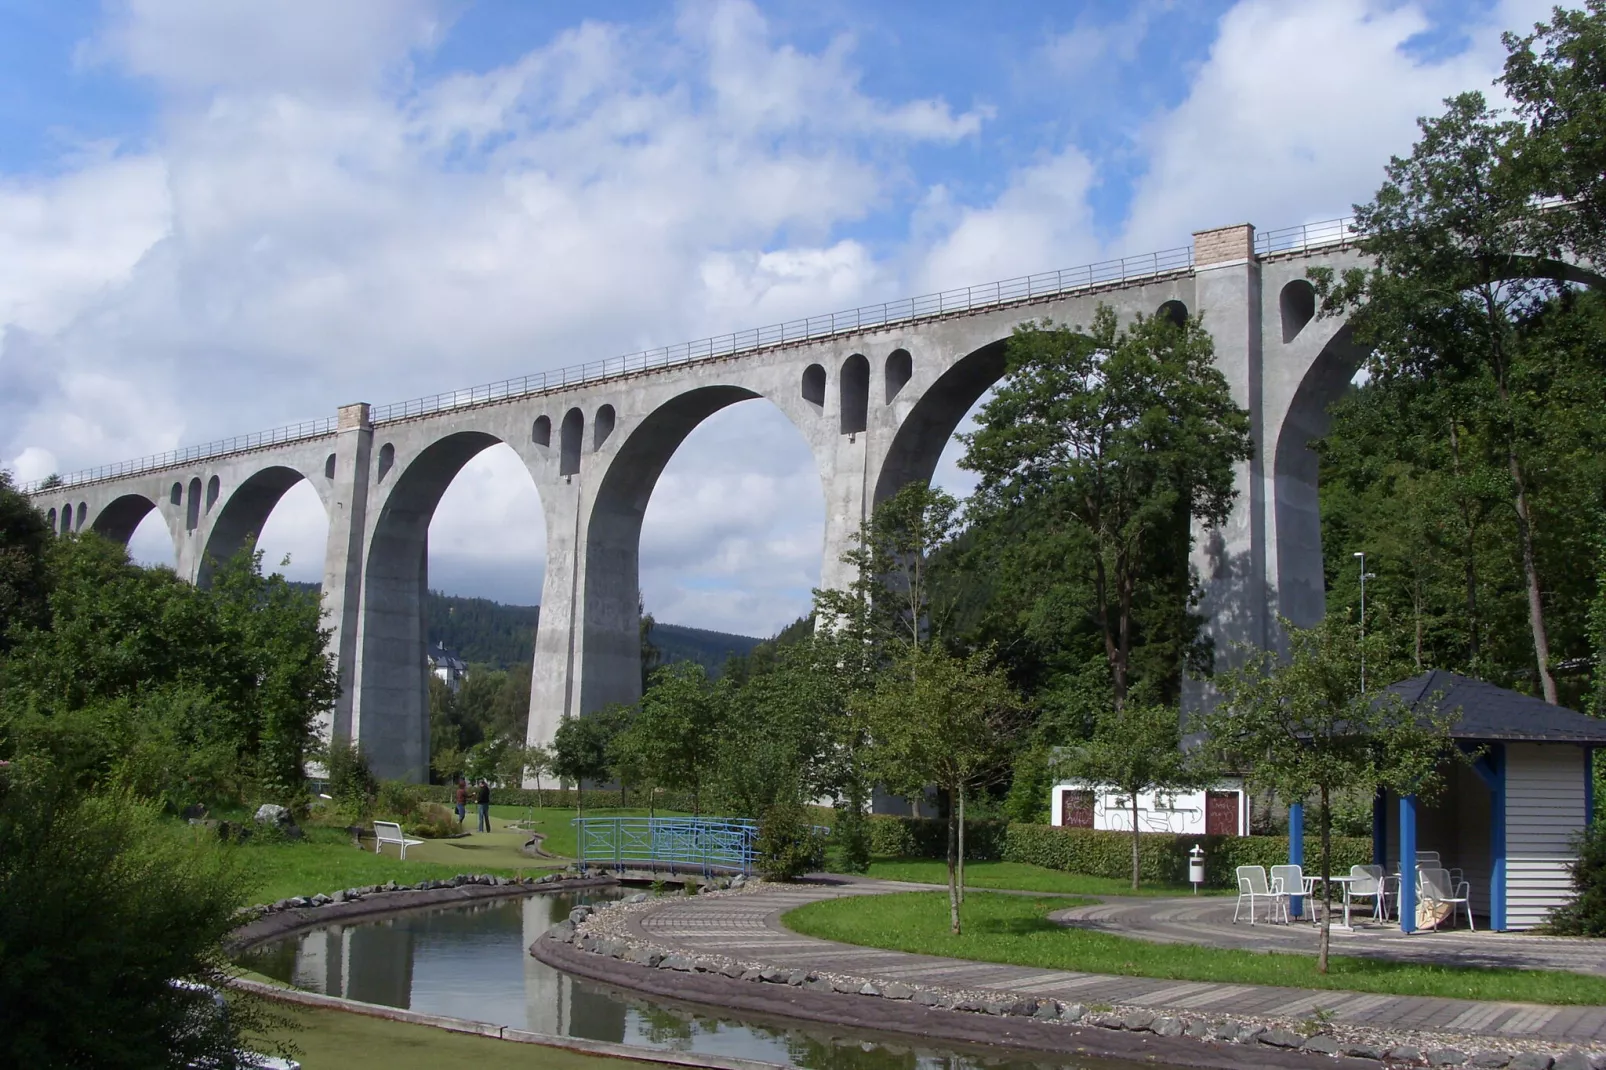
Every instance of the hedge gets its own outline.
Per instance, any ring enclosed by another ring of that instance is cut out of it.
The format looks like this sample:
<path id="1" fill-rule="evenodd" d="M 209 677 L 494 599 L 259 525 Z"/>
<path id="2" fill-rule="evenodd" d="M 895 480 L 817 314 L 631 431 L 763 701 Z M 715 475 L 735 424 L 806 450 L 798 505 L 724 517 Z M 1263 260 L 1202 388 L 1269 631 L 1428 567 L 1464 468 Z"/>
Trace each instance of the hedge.
<path id="1" fill-rule="evenodd" d="M 1086 875 L 1126 880 L 1131 874 L 1131 833 L 995 821 L 966 822 L 966 859 L 981 861 L 1000 860 L 1024 863 Z M 1140 841 L 1140 877 L 1148 883 L 1187 883 L 1189 852 L 1197 844 L 1205 849 L 1207 885 L 1233 887 L 1235 866 L 1246 865 L 1270 866 L 1287 863 L 1289 842 L 1287 836 L 1189 836 L 1145 832 Z M 877 816 L 870 819 L 871 852 L 874 856 L 937 859 L 946 858 L 946 820 Z M 1332 837 L 1332 872 L 1347 873 L 1351 865 L 1370 863 L 1373 848 L 1369 837 Z M 1315 872 L 1319 865 L 1318 844 L 1307 836 L 1305 857 L 1307 871 Z"/>
<path id="2" fill-rule="evenodd" d="M 577 792 L 572 789 L 544 788 L 540 790 L 508 787 L 492 787 L 492 805 L 572 809 L 577 807 Z M 633 791 L 622 794 L 619 790 L 586 788 L 583 799 L 586 810 L 627 807 L 647 810 L 645 794 Z M 655 797 L 655 809 L 691 812 L 691 797 L 680 793 L 660 792 Z M 450 806 L 456 802 L 454 785 L 430 785 L 417 785 L 424 801 L 444 803 Z M 471 807 L 475 797 L 476 785 L 470 783 L 468 800 Z"/>

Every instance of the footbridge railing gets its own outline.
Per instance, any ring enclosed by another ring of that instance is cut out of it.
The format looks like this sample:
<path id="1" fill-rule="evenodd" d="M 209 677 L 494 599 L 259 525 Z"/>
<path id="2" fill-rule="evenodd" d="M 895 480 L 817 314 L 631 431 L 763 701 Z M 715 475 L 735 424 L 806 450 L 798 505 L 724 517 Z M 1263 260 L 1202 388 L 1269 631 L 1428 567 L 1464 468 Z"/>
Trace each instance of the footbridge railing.
<path id="1" fill-rule="evenodd" d="M 584 867 L 601 866 L 617 870 L 632 867 L 709 876 L 717 872 L 752 874 L 756 857 L 757 823 L 750 820 L 721 818 L 578 817 L 572 821 L 577 833 L 579 860 Z M 816 828 L 821 835 L 829 830 Z"/>

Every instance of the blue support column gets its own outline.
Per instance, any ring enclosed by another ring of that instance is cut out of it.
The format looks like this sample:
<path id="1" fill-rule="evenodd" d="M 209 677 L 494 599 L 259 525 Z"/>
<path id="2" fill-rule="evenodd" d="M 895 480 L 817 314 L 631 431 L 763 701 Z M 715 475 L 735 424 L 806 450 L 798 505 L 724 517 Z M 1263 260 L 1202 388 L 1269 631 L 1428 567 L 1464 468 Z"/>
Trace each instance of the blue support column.
<path id="1" fill-rule="evenodd" d="M 1303 803 L 1295 802 L 1289 806 L 1289 864 L 1303 866 L 1304 858 L 1304 834 Z M 1303 896 L 1296 892 L 1290 896 L 1290 912 L 1293 917 L 1302 917 Z"/>
<path id="2" fill-rule="evenodd" d="M 1491 743 L 1472 765 L 1490 792 L 1490 928 L 1502 932 L 1506 927 L 1506 756 L 1504 744 Z"/>
<path id="3" fill-rule="evenodd" d="M 1409 933 L 1415 931 L 1417 846 L 1416 837 L 1416 799 L 1414 795 L 1402 795 L 1399 804 L 1400 823 L 1399 878 L 1399 900 L 1400 925 L 1403 932 Z"/>
<path id="4" fill-rule="evenodd" d="M 1594 764 L 1595 748 L 1591 747 L 1584 748 L 1585 802 L 1584 816 L 1586 825 L 1592 824 L 1595 819 L 1595 806 L 1594 791 L 1595 785 Z"/>
<path id="5" fill-rule="evenodd" d="M 1386 867 L 1387 859 L 1387 792 L 1381 789 L 1375 794 L 1373 805 L 1372 844 L 1373 849 L 1372 862 L 1375 866 Z"/>

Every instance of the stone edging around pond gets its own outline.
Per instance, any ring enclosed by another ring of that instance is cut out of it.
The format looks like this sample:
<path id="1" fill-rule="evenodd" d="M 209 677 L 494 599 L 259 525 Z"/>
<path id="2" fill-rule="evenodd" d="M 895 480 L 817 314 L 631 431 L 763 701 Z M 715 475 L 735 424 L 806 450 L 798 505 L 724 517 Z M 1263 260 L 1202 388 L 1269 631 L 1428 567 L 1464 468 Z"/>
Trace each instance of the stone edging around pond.
<path id="1" fill-rule="evenodd" d="M 1194 1065 L 1223 1065 L 1213 1058 L 1201 1058 L 1217 1044 L 1253 1047 L 1252 1065 L 1263 1065 L 1273 1051 L 1301 1056 L 1307 1066 L 1319 1055 L 1401 1066 L 1471 1067 L 1512 1070 L 1606 1070 L 1606 1054 L 1560 1045 L 1500 1038 L 1382 1031 L 1327 1025 L 1310 1034 L 1306 1022 L 1281 1019 L 1169 1014 L 1147 1008 L 1082 1004 L 997 991 L 887 982 L 868 977 L 768 965 L 662 947 L 625 935 L 623 915 L 655 906 L 652 897 L 640 894 L 599 909 L 581 905 L 533 944 L 530 952 L 544 962 L 625 986 L 656 992 L 657 986 L 640 983 L 655 973 L 706 974 L 723 978 L 732 996 L 748 983 L 773 992 L 817 992 L 880 1001 L 884 1010 L 911 1005 L 944 1013 L 918 1015 L 918 1022 L 905 1024 L 888 1015 L 882 1027 L 964 1042 L 989 1041 L 967 1025 L 956 1030 L 944 1028 L 970 1016 L 1022 1019 L 1069 1030 L 1077 1046 L 1089 1053 L 1131 1057 L 1129 1043 L 1109 1044 L 1118 1035 L 1138 1034 L 1152 1038 L 1191 1040 L 1192 1056 L 1171 1049 L 1167 1057 Z M 1051 1050 L 1073 1050 L 1066 1045 L 1042 1043 L 1046 1038 L 1034 1029 L 1034 1040 L 995 1036 L 992 1042 Z M 617 964 L 600 971 L 583 969 L 584 958 L 616 960 Z M 786 1015 L 789 998 L 773 999 L 771 1013 Z M 744 894 L 757 889 L 757 885 L 706 894 L 715 896 Z M 725 1005 L 751 1011 L 751 1000 L 738 999 Z M 579 956 L 557 950 L 568 944 Z M 812 1014 L 815 1020 L 833 1020 L 830 1015 Z"/>

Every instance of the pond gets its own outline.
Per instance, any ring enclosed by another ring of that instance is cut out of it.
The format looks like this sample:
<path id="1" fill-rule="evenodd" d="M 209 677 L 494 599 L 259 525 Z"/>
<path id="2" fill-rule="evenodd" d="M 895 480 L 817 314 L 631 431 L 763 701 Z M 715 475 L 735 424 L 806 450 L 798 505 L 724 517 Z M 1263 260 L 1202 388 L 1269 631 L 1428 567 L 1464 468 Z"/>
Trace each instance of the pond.
<path id="1" fill-rule="evenodd" d="M 1133 1064 L 937 1046 L 891 1034 L 872 1034 L 805 1023 L 758 1022 L 713 1009 L 655 1000 L 572 977 L 534 960 L 526 948 L 574 907 L 629 893 L 605 889 L 567 895 L 549 894 L 414 911 L 350 925 L 332 925 L 264 945 L 241 961 L 250 969 L 301 988 L 361 1001 L 554 1034 L 678 1051 L 755 1059 L 818 1070 L 959 1070 L 1048 1068 L 1118 1070 Z"/>

